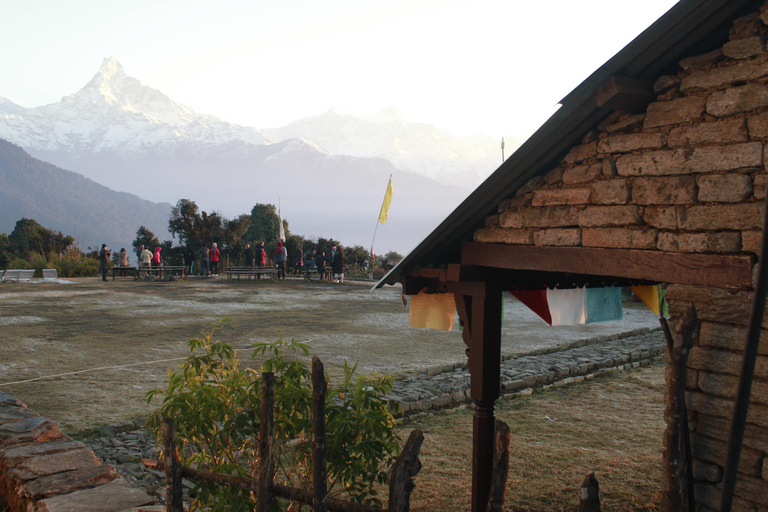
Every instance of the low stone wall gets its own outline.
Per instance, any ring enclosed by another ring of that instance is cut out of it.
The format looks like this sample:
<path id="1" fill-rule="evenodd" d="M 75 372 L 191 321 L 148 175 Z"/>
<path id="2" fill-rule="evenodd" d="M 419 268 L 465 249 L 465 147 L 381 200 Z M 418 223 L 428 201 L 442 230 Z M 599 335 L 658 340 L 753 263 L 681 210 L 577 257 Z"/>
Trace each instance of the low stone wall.
<path id="1" fill-rule="evenodd" d="M 585 380 L 603 372 L 630 368 L 648 364 L 663 357 L 666 343 L 660 329 L 639 328 L 635 330 L 609 336 L 600 336 L 576 341 L 566 345 L 541 349 L 517 356 L 504 355 L 501 367 L 501 392 L 503 396 L 530 392 L 534 389 L 564 385 Z M 404 415 L 408 416 L 432 410 L 453 407 L 470 402 L 470 373 L 466 363 L 440 366 L 394 381 L 394 387 L 387 397 L 399 401 Z"/>
<path id="2" fill-rule="evenodd" d="M 54 422 L 38 414 L 10 395 L 0 392 L 0 499 L 4 501 L 9 511 L 42 512 L 137 512 L 162 511 L 164 507 L 152 507 L 154 501 L 144 490 L 132 487 L 117 473 L 114 467 L 99 460 L 89 448 L 65 435 Z"/>

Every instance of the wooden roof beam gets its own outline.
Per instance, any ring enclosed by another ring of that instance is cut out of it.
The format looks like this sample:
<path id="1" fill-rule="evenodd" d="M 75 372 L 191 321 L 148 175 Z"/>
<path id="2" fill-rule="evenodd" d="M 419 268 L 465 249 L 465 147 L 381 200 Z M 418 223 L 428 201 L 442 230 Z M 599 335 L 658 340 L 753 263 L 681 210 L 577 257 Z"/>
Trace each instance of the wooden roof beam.
<path id="1" fill-rule="evenodd" d="M 462 247 L 461 265 L 473 265 L 492 268 L 581 274 L 643 280 L 655 282 L 694 285 L 735 289 L 752 289 L 752 268 L 755 260 L 754 256 L 675 253 L 645 250 L 563 247 L 520 246 L 471 242 L 463 242 Z"/>

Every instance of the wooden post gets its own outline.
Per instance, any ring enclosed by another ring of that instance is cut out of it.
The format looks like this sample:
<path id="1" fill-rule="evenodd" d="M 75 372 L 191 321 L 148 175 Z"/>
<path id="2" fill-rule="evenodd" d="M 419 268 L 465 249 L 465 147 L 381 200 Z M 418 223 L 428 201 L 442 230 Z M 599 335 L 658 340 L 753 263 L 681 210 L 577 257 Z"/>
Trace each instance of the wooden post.
<path id="1" fill-rule="evenodd" d="M 410 495 L 414 487 L 413 478 L 421 470 L 421 464 L 419 458 L 420 447 L 424 440 L 424 436 L 419 429 L 415 429 L 411 433 L 400 455 L 395 462 L 390 470 L 388 475 L 389 491 L 389 503 L 388 512 L 408 512 L 410 505 Z"/>
<path id="2" fill-rule="evenodd" d="M 162 423 L 163 452 L 165 467 L 166 507 L 168 512 L 183 512 L 181 464 L 177 449 L 176 440 L 176 433 L 174 421 L 170 418 L 164 418 Z"/>
<path id="3" fill-rule="evenodd" d="M 327 512 L 327 479 L 326 456 L 325 409 L 325 402 L 327 386 L 324 375 L 324 366 L 318 357 L 314 355 L 312 363 L 312 381 L 313 441 L 313 483 L 314 487 L 313 506 L 313 512 Z"/>
<path id="4" fill-rule="evenodd" d="M 494 457 L 493 472 L 488 502 L 486 512 L 501 512 L 503 509 L 508 472 L 509 462 L 509 449 L 510 431 L 508 425 L 500 420 L 496 420 L 495 451 Z"/>
<path id="5" fill-rule="evenodd" d="M 448 290 L 454 293 L 460 323 L 463 327 L 462 337 L 467 346 L 466 350 L 470 372 L 470 393 L 475 405 L 475 411 L 473 421 L 473 462 L 471 512 L 484 512 L 488 504 L 493 471 L 495 420 L 495 401 L 500 395 L 502 291 L 496 283 L 476 282 L 456 282 L 448 284 Z"/>
<path id="6" fill-rule="evenodd" d="M 272 508 L 274 478 L 273 445 L 274 401 L 274 373 L 265 371 L 262 375 L 261 423 L 259 432 L 258 471 L 259 494 L 257 512 L 270 512 Z"/>
<path id="7" fill-rule="evenodd" d="M 593 472 L 586 476 L 581 485 L 581 490 L 579 512 L 600 512 L 601 508 L 599 493 L 599 484 Z"/>
<path id="8" fill-rule="evenodd" d="M 663 317 L 661 321 L 667 341 L 667 348 L 669 360 L 667 379 L 667 407 L 665 411 L 666 427 L 664 434 L 664 477 L 663 510 L 669 512 L 683 511 L 688 501 L 688 508 L 693 507 L 692 471 L 690 459 L 690 444 L 685 393 L 687 381 L 687 373 L 688 353 L 693 344 L 693 338 L 698 327 L 698 320 L 695 309 L 691 307 L 673 320 L 672 331 Z"/>

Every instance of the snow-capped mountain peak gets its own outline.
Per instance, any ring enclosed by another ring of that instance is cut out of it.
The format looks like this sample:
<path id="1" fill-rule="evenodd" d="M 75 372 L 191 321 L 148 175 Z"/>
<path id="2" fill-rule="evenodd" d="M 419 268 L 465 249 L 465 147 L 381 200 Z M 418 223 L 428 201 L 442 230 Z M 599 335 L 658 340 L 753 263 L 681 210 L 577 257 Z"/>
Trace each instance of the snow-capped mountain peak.
<path id="1" fill-rule="evenodd" d="M 383 158 L 393 163 L 397 168 L 423 175 L 444 183 L 469 188 L 476 186 L 499 165 L 498 142 L 490 137 L 457 137 L 430 124 L 408 122 L 398 108 L 390 106 L 371 116 L 348 113 L 332 108 L 323 114 L 309 117 L 295 121 L 281 128 L 262 130 L 275 142 L 297 138 L 302 138 L 335 155 Z"/>
<path id="2" fill-rule="evenodd" d="M 7 115 L 16 115 L 24 113 L 27 109 L 17 104 L 6 98 L 0 96 L 0 116 Z"/>
<path id="3" fill-rule="evenodd" d="M 158 90 L 143 84 L 137 79 L 130 76 L 114 57 L 105 58 L 95 76 L 79 92 L 63 97 L 61 102 L 23 111 L 12 116 L 0 110 L 0 137 L 26 148 L 31 151 L 97 152 L 101 151 L 142 152 L 150 148 L 174 147 L 178 142 L 197 143 L 202 152 L 205 145 L 239 141 L 251 144 L 269 144 L 269 140 L 256 129 L 230 124 L 212 116 L 198 114 L 191 108 L 176 102 Z"/>
<path id="4" fill-rule="evenodd" d="M 114 57 L 104 59 L 99 70 L 94 76 L 80 91 L 62 100 L 69 101 L 114 105 L 118 106 L 126 112 L 141 113 L 150 118 L 163 123 L 168 123 L 172 125 L 183 125 L 192 122 L 201 117 L 191 108 L 173 101 L 160 91 L 144 85 L 138 80 L 128 75 L 122 66 Z"/>
<path id="5" fill-rule="evenodd" d="M 113 57 L 103 59 L 100 69 L 88 84 L 86 84 L 85 88 L 99 87 L 100 84 L 105 80 L 110 80 L 117 76 L 123 77 L 128 76 L 120 63 Z"/>
<path id="6" fill-rule="evenodd" d="M 407 124 L 405 117 L 399 109 L 393 106 L 388 106 L 375 115 L 364 117 L 368 120 L 380 124 L 388 124 L 392 123 L 403 124 Z"/>

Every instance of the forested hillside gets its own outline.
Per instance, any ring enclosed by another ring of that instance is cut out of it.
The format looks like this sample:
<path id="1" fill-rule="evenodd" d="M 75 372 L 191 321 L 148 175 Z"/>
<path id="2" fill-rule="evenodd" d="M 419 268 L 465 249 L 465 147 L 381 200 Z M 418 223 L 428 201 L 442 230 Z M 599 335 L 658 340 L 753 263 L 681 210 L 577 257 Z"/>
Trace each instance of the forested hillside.
<path id="1" fill-rule="evenodd" d="M 129 247 L 139 226 L 146 226 L 162 238 L 166 237 L 171 205 L 166 203 L 155 203 L 131 194 L 114 191 L 76 173 L 62 169 L 32 157 L 19 147 L 0 139 L 0 232 L 9 233 L 20 218 L 33 218 L 46 227 L 74 236 L 78 244 L 84 249 L 106 243 L 113 247 Z"/>

